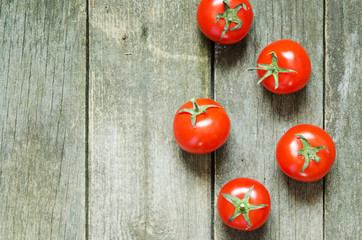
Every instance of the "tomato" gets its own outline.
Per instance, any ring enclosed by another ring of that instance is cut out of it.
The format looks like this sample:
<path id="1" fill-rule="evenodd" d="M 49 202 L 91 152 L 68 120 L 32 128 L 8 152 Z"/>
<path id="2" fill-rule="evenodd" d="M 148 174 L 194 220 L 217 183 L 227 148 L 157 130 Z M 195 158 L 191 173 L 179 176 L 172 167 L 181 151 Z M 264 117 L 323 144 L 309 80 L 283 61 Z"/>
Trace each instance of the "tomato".
<path id="1" fill-rule="evenodd" d="M 313 125 L 304 124 L 302 125 L 298 125 L 288 130 L 278 142 L 276 150 L 276 158 L 280 168 L 285 174 L 294 179 L 305 182 L 315 181 L 325 176 L 331 168 L 335 160 L 336 152 L 334 143 L 331 137 L 322 129 Z"/>
<path id="2" fill-rule="evenodd" d="M 256 70 L 260 79 L 258 84 L 261 82 L 265 88 L 274 93 L 279 94 L 289 94 L 300 90 L 308 83 L 311 72 L 311 63 L 308 54 L 300 44 L 294 41 L 285 39 L 274 42 L 270 44 L 262 50 L 257 61 L 257 67 L 248 68 L 247 70 Z"/>
<path id="3" fill-rule="evenodd" d="M 230 121 L 226 112 L 220 104 L 210 99 L 193 99 L 190 101 L 183 105 L 177 112 L 174 118 L 173 127 L 175 140 L 182 149 L 188 152 L 196 154 L 203 154 L 212 152 L 224 144 L 229 135 L 230 129 Z"/>
<path id="4" fill-rule="evenodd" d="M 253 17 L 253 12 L 250 3 L 246 0 L 202 0 L 197 11 L 197 21 L 200 29 L 206 37 L 215 42 L 223 44 L 233 44 L 243 39 L 247 34 L 251 28 Z"/>
<path id="5" fill-rule="evenodd" d="M 271 203 L 269 194 L 266 188 L 262 184 L 255 180 L 247 178 L 237 178 L 224 185 L 221 190 L 218 197 L 217 206 L 220 217 L 225 224 L 233 228 L 240 230 L 248 231 L 256 229 L 263 225 L 266 221 L 270 212 L 270 203 Z"/>

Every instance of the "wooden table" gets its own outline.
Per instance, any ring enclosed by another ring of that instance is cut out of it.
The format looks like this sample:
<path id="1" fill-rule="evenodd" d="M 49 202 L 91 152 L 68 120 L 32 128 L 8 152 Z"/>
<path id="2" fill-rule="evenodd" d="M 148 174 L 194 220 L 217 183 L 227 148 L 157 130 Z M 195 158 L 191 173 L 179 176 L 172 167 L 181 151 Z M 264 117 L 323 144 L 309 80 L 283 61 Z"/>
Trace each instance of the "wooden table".
<path id="1" fill-rule="evenodd" d="M 66 0 L 51 1 L 0 0 L 0 239 L 283 239 L 360 239 L 362 222 L 361 165 L 361 3 L 357 0 L 251 1 L 254 12 L 253 26 L 247 37 L 241 42 L 231 46 L 215 44 L 206 39 L 199 30 L 196 21 L 196 12 L 199 1 L 149 0 L 138 1 L 120 0 Z M 337 151 L 336 162 L 328 175 L 322 180 L 312 183 L 297 182 L 287 177 L 279 170 L 275 158 L 276 143 L 286 130 L 296 124 L 310 123 L 324 128 L 335 140 Z M 213 154 L 193 155 L 181 151 L 173 139 L 172 122 L 176 109 L 192 98 L 206 97 L 216 99 L 227 111 L 231 119 L 232 129 L 227 143 Z M 311 79 L 304 89 L 292 95 L 274 95 L 257 84 L 257 73 L 244 72 L 246 68 L 254 65 L 260 52 L 268 43 L 284 38 L 292 39 L 302 44 L 310 55 L 313 67 Z M 272 205 L 270 217 L 265 225 L 256 231 L 245 233 L 228 228 L 221 221 L 215 208 L 215 201 L 221 187 L 228 181 L 238 177 L 251 177 L 263 183 L 271 194 Z"/>

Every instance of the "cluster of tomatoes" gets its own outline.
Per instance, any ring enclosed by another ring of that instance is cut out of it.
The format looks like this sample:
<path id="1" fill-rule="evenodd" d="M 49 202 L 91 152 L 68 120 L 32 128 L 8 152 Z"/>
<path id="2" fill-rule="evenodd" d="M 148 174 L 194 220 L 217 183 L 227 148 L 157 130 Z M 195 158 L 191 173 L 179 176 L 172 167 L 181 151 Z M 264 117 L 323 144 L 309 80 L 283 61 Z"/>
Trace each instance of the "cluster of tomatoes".
<path id="1" fill-rule="evenodd" d="M 334 162 L 336 153 L 334 143 L 331 137 L 322 129 L 313 125 L 303 124 L 291 128 L 280 139 L 276 147 L 276 159 L 280 168 L 285 174 L 294 179 L 305 182 L 315 181 L 325 176 L 331 168 Z M 173 126 L 175 140 L 182 149 L 193 154 L 206 154 L 214 151 L 224 144 L 230 133 L 230 120 L 224 108 L 218 103 L 210 99 L 193 99 L 181 107 L 175 115 Z M 301 45 L 291 40 L 279 40 L 264 48 L 257 61 L 257 66 L 246 70 L 257 70 L 259 77 L 259 82 L 270 91 L 277 94 L 287 94 L 295 92 L 303 88 L 309 80 L 311 72 L 311 63 L 307 53 Z M 269 215 L 270 209 L 270 197 L 268 191 L 261 183 L 249 178 L 237 178 L 224 185 L 219 194 L 217 204 L 219 214 L 224 223 L 233 228 L 249 231 L 258 228 L 265 223 Z M 233 44 L 244 38 L 251 27 L 253 16 L 252 8 L 248 0 L 201 0 L 197 14 L 198 23 L 201 30 L 212 41 L 223 44 Z"/>

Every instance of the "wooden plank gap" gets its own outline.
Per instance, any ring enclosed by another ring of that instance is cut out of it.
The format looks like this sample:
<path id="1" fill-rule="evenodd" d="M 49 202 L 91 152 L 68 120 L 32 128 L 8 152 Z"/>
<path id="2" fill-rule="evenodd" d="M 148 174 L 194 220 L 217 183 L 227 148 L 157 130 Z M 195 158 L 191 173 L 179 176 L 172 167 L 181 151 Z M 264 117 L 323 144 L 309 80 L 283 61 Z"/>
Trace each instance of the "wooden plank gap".
<path id="1" fill-rule="evenodd" d="M 327 59 L 326 52 L 326 0 L 323 0 L 323 60 L 324 58 L 323 65 L 323 124 L 323 129 L 327 128 L 326 127 L 326 122 L 325 124 L 326 116 L 326 110 L 325 112 L 326 106 L 325 108 L 326 102 L 326 63 Z M 326 202 L 326 188 L 325 190 L 326 184 L 326 180 L 324 176 L 323 181 L 323 230 L 323 239 L 326 239 L 326 230 L 325 232 L 326 227 L 325 222 Z"/>
<path id="2" fill-rule="evenodd" d="M 213 42 L 211 42 L 210 47 L 210 59 L 211 63 L 210 74 L 210 98 L 214 100 L 215 100 L 215 43 Z"/>
<path id="3" fill-rule="evenodd" d="M 215 239 L 214 222 L 215 210 L 214 206 L 215 202 L 215 167 L 216 155 L 216 151 L 212 153 L 211 154 L 211 238 L 209 239 L 213 240 Z"/>
<path id="4" fill-rule="evenodd" d="M 89 238 L 89 179 L 90 181 L 89 174 L 89 0 L 85 0 L 86 8 L 86 75 L 85 98 L 85 236 L 86 240 L 90 239 Z"/>

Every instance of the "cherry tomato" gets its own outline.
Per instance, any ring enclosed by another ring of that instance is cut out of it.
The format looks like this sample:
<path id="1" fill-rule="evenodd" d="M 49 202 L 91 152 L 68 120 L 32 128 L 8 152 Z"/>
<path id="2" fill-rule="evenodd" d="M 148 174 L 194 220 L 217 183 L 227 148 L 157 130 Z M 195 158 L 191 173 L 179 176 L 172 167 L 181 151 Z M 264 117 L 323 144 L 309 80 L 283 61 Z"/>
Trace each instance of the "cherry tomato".
<path id="1" fill-rule="evenodd" d="M 258 84 L 261 82 L 265 88 L 274 93 L 279 94 L 289 94 L 298 91 L 304 87 L 309 80 L 311 72 L 311 63 L 308 54 L 300 44 L 294 41 L 285 39 L 274 42 L 270 44 L 262 50 L 257 61 L 257 67 L 248 68 L 248 70 L 256 70 L 260 79 Z"/>
<path id="2" fill-rule="evenodd" d="M 190 101 L 183 105 L 177 112 L 174 118 L 173 127 L 175 140 L 182 149 L 188 152 L 196 154 L 203 154 L 212 152 L 224 144 L 229 135 L 230 129 L 230 121 L 226 112 L 220 104 L 210 99 L 193 99 Z"/>
<path id="3" fill-rule="evenodd" d="M 197 15 L 197 19 L 199 27 L 206 37 L 215 42 L 223 44 L 233 44 L 243 39 L 247 34 L 251 28 L 253 17 L 253 12 L 250 4 L 248 0 L 202 0 L 198 8 Z"/>
<path id="4" fill-rule="evenodd" d="M 248 231 L 256 229 L 263 225 L 266 221 L 270 212 L 270 197 L 268 191 L 262 184 L 255 180 L 247 178 L 238 178 L 233 180 L 232 180 L 222 187 L 218 197 L 217 206 L 220 217 L 225 224 L 233 228 L 240 230 Z"/>
<path id="5" fill-rule="evenodd" d="M 325 176 L 331 168 L 335 160 L 336 152 L 334 143 L 331 137 L 322 129 L 313 125 L 304 124 L 302 125 L 298 125 L 288 130 L 278 142 L 276 150 L 276 158 L 280 168 L 285 174 L 294 179 L 305 182 L 315 181 Z"/>

